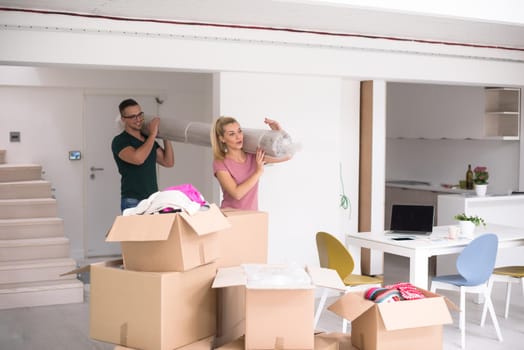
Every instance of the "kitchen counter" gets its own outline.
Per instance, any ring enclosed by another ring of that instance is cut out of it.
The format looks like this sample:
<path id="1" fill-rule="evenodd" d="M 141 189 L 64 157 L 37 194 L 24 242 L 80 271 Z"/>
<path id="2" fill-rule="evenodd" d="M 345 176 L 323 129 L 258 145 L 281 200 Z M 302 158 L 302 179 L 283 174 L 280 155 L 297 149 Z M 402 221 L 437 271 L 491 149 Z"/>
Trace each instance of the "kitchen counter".
<path id="1" fill-rule="evenodd" d="M 384 225 L 385 229 L 389 229 L 391 220 L 391 209 L 393 204 L 432 205 L 435 209 L 434 223 L 437 223 L 438 216 L 437 211 L 438 201 L 438 197 L 445 195 L 467 196 L 475 194 L 474 190 L 455 189 L 433 184 L 428 182 L 408 180 L 391 180 L 386 181 L 385 196 L 385 210 Z"/>
<path id="2" fill-rule="evenodd" d="M 457 188 L 450 188 L 442 186 L 443 185 L 432 184 L 428 182 L 419 181 L 403 180 L 391 180 L 386 182 L 386 186 L 391 187 L 408 189 L 417 190 L 421 190 L 435 192 L 453 194 L 473 194 L 476 192 L 473 190 L 469 190 Z"/>
<path id="3" fill-rule="evenodd" d="M 520 194 L 516 195 L 489 195 L 484 197 L 444 194 L 439 194 L 437 206 L 437 225 L 457 225 L 458 221 L 454 219 L 454 216 L 461 213 L 468 215 L 477 215 L 484 219 L 486 223 L 493 224 L 516 227 L 524 229 L 524 195 Z M 505 250 L 503 254 L 497 254 L 496 266 L 501 266 L 522 265 L 522 247 Z M 456 268 L 455 266 L 456 258 L 455 254 L 448 256 L 442 256 L 437 259 L 437 273 L 442 275 L 456 273 Z"/>

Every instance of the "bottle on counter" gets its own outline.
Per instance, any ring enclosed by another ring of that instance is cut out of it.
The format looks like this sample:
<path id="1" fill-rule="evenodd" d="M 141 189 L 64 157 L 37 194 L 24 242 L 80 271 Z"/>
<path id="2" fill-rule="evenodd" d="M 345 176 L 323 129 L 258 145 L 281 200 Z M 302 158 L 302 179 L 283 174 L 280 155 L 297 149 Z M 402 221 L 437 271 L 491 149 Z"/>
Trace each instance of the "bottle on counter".
<path id="1" fill-rule="evenodd" d="M 468 164 L 468 168 L 466 174 L 466 189 L 473 189 L 473 172 L 471 168 L 471 164 Z"/>

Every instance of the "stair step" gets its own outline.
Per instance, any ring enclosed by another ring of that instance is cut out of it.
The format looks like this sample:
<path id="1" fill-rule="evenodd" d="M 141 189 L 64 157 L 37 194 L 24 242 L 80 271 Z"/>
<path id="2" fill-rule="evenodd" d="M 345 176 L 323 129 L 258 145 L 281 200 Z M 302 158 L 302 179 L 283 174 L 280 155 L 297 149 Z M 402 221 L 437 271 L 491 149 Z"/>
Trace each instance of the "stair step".
<path id="1" fill-rule="evenodd" d="M 33 180 L 41 180 L 42 167 L 40 165 L 30 164 L 7 164 L 3 163 L 5 164 L 0 164 L 0 182 L 28 181 Z"/>
<path id="2" fill-rule="evenodd" d="M 12 219 L 0 219 L 0 240 L 8 239 L 27 239 L 53 237 L 59 237 L 64 235 L 64 228 L 63 219 L 56 217 L 46 217 L 44 218 L 34 218 Z"/>
<path id="3" fill-rule="evenodd" d="M 27 239 L 22 239 L 4 240 L 0 241 L 0 261 L 11 261 L 56 258 L 66 258 L 70 256 L 69 251 L 70 248 L 69 239 L 65 237 L 53 237 L 51 238 Z"/>
<path id="4" fill-rule="evenodd" d="M 52 198 L 51 183 L 44 180 L 34 180 L 32 181 L 3 182 L 0 182 L 0 199 L 21 199 L 44 198 Z"/>
<path id="5" fill-rule="evenodd" d="M 10 199 L 0 200 L 0 219 L 32 218 L 51 217 L 57 217 L 57 209 L 56 200 L 52 198 L 39 198 L 37 199 Z"/>
<path id="6" fill-rule="evenodd" d="M 82 303 L 84 300 L 84 287 L 82 282 L 76 279 L 71 279 L 67 280 L 63 280 L 39 282 L 32 282 L 8 284 L 4 284 L 0 285 L 0 309 L 10 309 L 14 308 L 75 303 Z"/>
<path id="7" fill-rule="evenodd" d="M 5 157 L 6 151 L 4 150 L 0 150 L 0 164 L 5 164 Z"/>
<path id="8" fill-rule="evenodd" d="M 76 260 L 69 258 L 57 258 L 55 259 L 46 259 L 30 260 L 12 261 L 0 262 L 0 284 L 17 283 L 55 280 L 70 279 L 77 277 L 73 274 L 63 276 L 59 276 L 76 268 Z"/>

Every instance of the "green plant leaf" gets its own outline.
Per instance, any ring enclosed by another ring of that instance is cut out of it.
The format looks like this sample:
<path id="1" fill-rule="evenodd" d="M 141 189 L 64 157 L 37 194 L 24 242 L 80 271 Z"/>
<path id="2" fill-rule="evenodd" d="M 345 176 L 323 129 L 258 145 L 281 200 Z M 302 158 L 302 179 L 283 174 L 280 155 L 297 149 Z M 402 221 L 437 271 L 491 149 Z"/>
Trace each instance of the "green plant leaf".
<path id="1" fill-rule="evenodd" d="M 477 226 L 481 224 L 484 226 L 486 226 L 485 220 L 477 215 L 471 216 L 466 215 L 465 213 L 461 213 L 454 216 L 454 219 L 460 221 L 470 221 L 472 222 Z"/>

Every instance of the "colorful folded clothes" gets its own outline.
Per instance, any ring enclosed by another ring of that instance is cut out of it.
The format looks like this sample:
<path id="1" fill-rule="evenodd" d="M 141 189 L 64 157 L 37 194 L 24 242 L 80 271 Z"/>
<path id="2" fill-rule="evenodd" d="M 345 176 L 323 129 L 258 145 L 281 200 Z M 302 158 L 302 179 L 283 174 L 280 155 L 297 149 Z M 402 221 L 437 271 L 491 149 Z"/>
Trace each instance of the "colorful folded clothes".
<path id="1" fill-rule="evenodd" d="M 365 294 L 366 299 L 374 301 L 375 303 L 392 302 L 404 300 L 411 300 L 424 298 L 424 296 L 419 289 L 409 283 L 404 282 L 382 287 L 373 287 L 368 289 Z"/>
<path id="2" fill-rule="evenodd" d="M 395 284 L 386 286 L 385 288 L 393 288 L 399 290 L 401 295 L 403 299 L 408 300 L 420 299 L 425 297 L 424 295 L 418 288 L 407 282 L 401 282 Z"/>
<path id="3" fill-rule="evenodd" d="M 399 291 L 395 289 L 391 289 L 378 287 L 372 287 L 366 291 L 365 296 L 366 299 L 374 301 L 375 303 L 392 302 L 401 300 L 401 296 Z"/>

